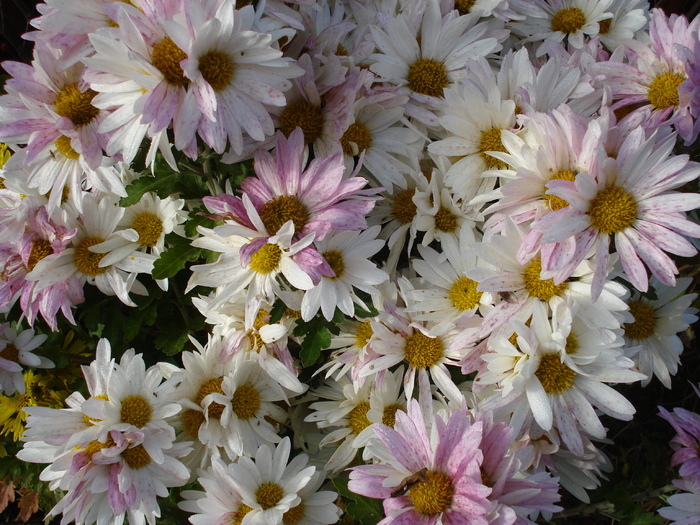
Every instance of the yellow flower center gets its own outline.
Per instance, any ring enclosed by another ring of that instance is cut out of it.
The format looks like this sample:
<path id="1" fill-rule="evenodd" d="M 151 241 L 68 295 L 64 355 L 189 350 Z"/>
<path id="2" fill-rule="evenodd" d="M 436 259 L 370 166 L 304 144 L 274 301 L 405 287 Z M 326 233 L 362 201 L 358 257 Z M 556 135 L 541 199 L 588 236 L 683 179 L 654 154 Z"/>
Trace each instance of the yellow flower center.
<path id="1" fill-rule="evenodd" d="M 428 470 L 424 476 L 425 480 L 417 483 L 412 486 L 408 493 L 408 497 L 415 509 L 420 513 L 424 515 L 433 515 L 441 513 L 449 509 L 451 505 L 455 491 L 451 480 L 449 476 L 443 472 Z"/>
<path id="2" fill-rule="evenodd" d="M 49 241 L 42 238 L 36 238 L 32 240 L 32 248 L 27 261 L 27 270 L 32 271 L 38 262 L 49 255 L 53 254 L 53 250 Z"/>
<path id="3" fill-rule="evenodd" d="M 1 357 L 9 361 L 15 362 L 19 363 L 19 351 L 12 343 L 7 343 L 3 350 L 0 353 L 0 357 Z"/>
<path id="4" fill-rule="evenodd" d="M 58 115 L 70 119 L 73 124 L 78 127 L 83 126 L 91 122 L 99 114 L 99 109 L 91 104 L 92 100 L 98 93 L 90 89 L 83 92 L 79 91 L 77 83 L 67 85 L 58 93 L 54 102 L 55 110 Z"/>
<path id="5" fill-rule="evenodd" d="M 204 383 L 203 383 L 198 392 L 196 398 L 196 403 L 201 405 L 206 396 L 213 393 L 225 394 L 221 387 L 223 381 L 223 377 L 209 379 Z M 219 403 L 213 402 L 208 405 L 207 414 L 209 418 L 220 419 L 225 406 Z"/>
<path id="6" fill-rule="evenodd" d="M 230 516 L 230 525 L 241 525 L 243 518 L 253 509 L 245 504 L 241 503 L 237 511 Z"/>
<path id="7" fill-rule="evenodd" d="M 60 154 L 66 158 L 70 160 L 77 160 L 80 156 L 77 152 L 72 146 L 70 137 L 64 135 L 60 135 L 54 142 L 54 145 Z"/>
<path id="8" fill-rule="evenodd" d="M 607 34 L 610 30 L 613 19 L 614 18 L 610 18 L 602 20 L 598 23 L 599 27 L 599 34 L 603 35 Z"/>
<path id="9" fill-rule="evenodd" d="M 249 265 L 252 270 L 261 274 L 266 275 L 276 270 L 279 266 L 282 254 L 282 250 L 278 245 L 267 243 L 262 246 L 256 253 L 252 255 Z"/>
<path id="10" fill-rule="evenodd" d="M 294 525 L 301 521 L 304 515 L 305 508 L 303 502 L 291 508 L 283 514 L 282 521 L 283 525 Z"/>
<path id="11" fill-rule="evenodd" d="M 582 28 L 587 22 L 584 12 L 580 9 L 576 7 L 568 7 L 558 11 L 552 18 L 551 23 L 552 30 L 567 34 L 574 33 Z"/>
<path id="12" fill-rule="evenodd" d="M 227 88 L 230 84 L 234 74 L 235 68 L 234 64 L 229 55 L 220 51 L 210 51 L 199 58 L 199 63 L 198 68 L 205 81 L 209 83 L 215 92 L 219 92 Z"/>
<path id="13" fill-rule="evenodd" d="M 184 72 L 180 64 L 181 61 L 187 58 L 187 55 L 175 44 L 171 38 L 166 36 L 166 37 L 154 45 L 152 52 L 152 65 L 161 72 L 166 83 L 178 86 L 182 86 L 188 83 L 188 79 L 184 76 Z M 200 69 L 201 67 L 201 59 L 200 61 Z"/>
<path id="14" fill-rule="evenodd" d="M 576 353 L 580 347 L 577 336 L 572 331 L 567 337 L 565 346 L 565 350 L 567 354 L 571 355 Z"/>
<path id="15" fill-rule="evenodd" d="M 284 492 L 281 486 L 273 482 L 264 482 L 257 488 L 256 495 L 257 503 L 265 510 L 275 507 L 284 496 Z"/>
<path id="16" fill-rule="evenodd" d="M 367 417 L 367 414 L 370 408 L 370 404 L 367 402 L 361 402 L 352 409 L 348 415 L 349 426 L 353 434 L 356 435 L 360 434 L 363 430 L 371 424 Z"/>
<path id="17" fill-rule="evenodd" d="M 283 225 L 291 219 L 293 222 L 296 234 L 300 233 L 311 218 L 308 210 L 304 203 L 295 195 L 281 195 L 276 197 L 264 204 L 259 213 L 261 219 L 267 230 L 268 234 L 272 235 L 276 234 Z"/>
<path id="18" fill-rule="evenodd" d="M 234 393 L 231 403 L 233 411 L 239 419 L 249 419 L 255 416 L 258 412 L 261 405 L 259 392 L 252 386 L 247 384 L 245 384 L 238 387 Z"/>
<path id="19" fill-rule="evenodd" d="M 569 206 L 569 202 L 560 197 L 543 193 L 543 199 L 551 211 L 556 211 Z M 555 173 L 548 179 L 549 181 L 558 180 L 575 181 L 576 173 L 568 169 L 566 170 L 561 170 Z"/>
<path id="20" fill-rule="evenodd" d="M 435 97 L 442 97 L 444 88 L 449 85 L 449 81 L 446 68 L 444 64 L 437 60 L 429 58 L 419 58 L 412 64 L 409 67 L 407 78 L 408 86 L 412 91 L 417 93 Z"/>
<path id="21" fill-rule="evenodd" d="M 633 196 L 624 189 L 618 186 L 614 186 L 600 191 L 591 202 L 588 212 L 590 218 L 591 226 L 600 232 L 609 235 L 618 233 L 633 225 L 637 218 L 637 203 Z"/>
<path id="22" fill-rule="evenodd" d="M 372 142 L 372 135 L 365 125 L 359 122 L 355 122 L 349 126 L 341 138 L 340 141 L 344 153 L 351 156 L 360 154 L 368 148 L 369 148 Z M 357 147 L 357 151 L 354 150 L 353 145 L 354 143 Z"/>
<path id="23" fill-rule="evenodd" d="M 625 323 L 623 326 L 625 336 L 631 340 L 640 341 L 644 340 L 654 335 L 657 322 L 657 317 L 656 312 L 650 304 L 641 300 L 637 300 L 629 303 L 630 313 L 635 320 L 631 323 Z"/>
<path id="24" fill-rule="evenodd" d="M 264 326 L 268 324 L 267 322 L 269 314 L 269 312 L 261 308 L 256 315 L 256 319 L 254 321 L 253 329 L 249 331 L 248 335 L 251 340 L 251 350 L 256 351 L 263 347 L 264 343 L 258 331 Z"/>
<path id="25" fill-rule="evenodd" d="M 415 368 L 426 368 L 435 365 L 443 355 L 443 346 L 442 341 L 438 338 L 429 337 L 417 330 L 415 333 L 407 338 L 404 349 L 405 355 L 405 359 L 409 365 Z"/>
<path id="26" fill-rule="evenodd" d="M 396 404 L 392 404 L 385 407 L 383 411 L 382 418 L 382 423 L 387 426 L 394 428 L 395 423 L 396 419 L 396 413 L 399 411 L 405 411 L 401 405 Z"/>
<path id="27" fill-rule="evenodd" d="M 411 223 L 417 212 L 417 207 L 412 199 L 416 190 L 410 189 L 404 191 L 395 197 L 392 209 L 392 216 L 403 224 L 407 224 Z"/>
<path id="28" fill-rule="evenodd" d="M 649 87 L 647 96 L 651 104 L 654 109 L 662 109 L 670 107 L 677 107 L 679 104 L 679 95 L 678 90 L 680 85 L 685 81 L 687 77 L 681 73 L 667 72 L 658 75 L 654 78 Z"/>
<path id="29" fill-rule="evenodd" d="M 131 395 L 122 400 L 120 413 L 121 421 L 139 428 L 146 426 L 151 419 L 152 413 L 152 409 L 150 403 L 140 395 Z"/>
<path id="30" fill-rule="evenodd" d="M 146 247 L 152 247 L 156 245 L 163 231 L 163 221 L 155 214 L 148 212 L 144 212 L 135 216 L 131 226 L 139 235 L 138 243 Z"/>
<path id="31" fill-rule="evenodd" d="M 488 154 L 487 151 L 494 151 L 508 153 L 501 140 L 502 130 L 499 128 L 492 128 L 482 132 L 479 146 L 480 154 L 486 165 L 487 169 L 506 169 L 508 164 Z"/>
<path id="32" fill-rule="evenodd" d="M 0 143 L 0 168 L 3 168 L 6 163 L 10 158 L 12 154 L 11 150 L 8 147 L 5 143 Z M 4 188 L 4 185 L 1 187 Z"/>
<path id="33" fill-rule="evenodd" d="M 342 43 L 338 43 L 335 53 L 336 56 L 349 56 L 349 53 L 347 49 Z"/>
<path id="34" fill-rule="evenodd" d="M 458 11 L 460 15 L 465 15 L 471 12 L 471 8 L 473 7 L 477 0 L 455 0 L 454 6 Z"/>
<path id="35" fill-rule="evenodd" d="M 205 417 L 203 412 L 192 409 L 185 409 L 181 415 L 181 421 L 184 429 L 191 437 L 197 438 L 200 426 L 205 422 Z"/>
<path id="36" fill-rule="evenodd" d="M 104 273 L 108 267 L 99 267 L 99 263 L 105 254 L 99 253 L 95 253 L 89 250 L 89 247 L 102 243 L 104 239 L 96 237 L 87 237 L 76 246 L 74 254 L 74 262 L 78 270 L 85 275 L 94 276 Z"/>
<path id="37" fill-rule="evenodd" d="M 435 225 L 436 229 L 443 232 L 447 233 L 451 233 L 455 231 L 458 226 L 458 220 L 457 216 L 448 209 L 441 206 L 438 210 L 434 217 Z"/>
<path id="38" fill-rule="evenodd" d="M 355 346 L 359 348 L 363 348 L 369 341 L 373 334 L 373 330 L 370 321 L 364 321 L 357 326 L 355 333 Z"/>
<path id="39" fill-rule="evenodd" d="M 138 445 L 134 447 L 125 449 L 121 454 L 121 456 L 125 462 L 132 470 L 137 470 L 145 467 L 152 462 L 150 456 L 142 445 Z"/>
<path id="40" fill-rule="evenodd" d="M 482 293 L 477 290 L 478 283 L 471 279 L 465 276 L 461 276 L 454 281 L 449 290 L 449 298 L 455 308 L 461 311 L 469 310 L 478 306 L 482 295 Z"/>
<path id="41" fill-rule="evenodd" d="M 344 263 L 343 252 L 336 249 L 332 249 L 327 251 L 322 254 L 324 258 L 334 272 L 335 276 L 329 279 L 334 279 L 338 278 L 342 276 L 344 271 Z"/>
<path id="42" fill-rule="evenodd" d="M 555 354 L 547 354 L 542 357 L 537 370 L 535 373 L 546 393 L 551 395 L 560 394 L 572 387 L 576 373 L 565 364 L 561 362 L 559 355 Z"/>
<path id="43" fill-rule="evenodd" d="M 94 454 L 107 447 L 111 443 L 105 442 L 105 443 L 95 440 L 93 440 L 84 447 L 82 451 L 84 453 L 88 456 L 89 460 L 91 461 Z M 111 442 L 111 437 L 109 439 Z"/>
<path id="44" fill-rule="evenodd" d="M 322 107 L 314 105 L 302 99 L 291 103 L 285 107 L 280 116 L 279 121 L 279 128 L 285 136 L 289 137 L 292 132 L 298 127 L 302 129 L 304 136 L 304 140 L 306 144 L 312 143 L 322 135 L 324 121 Z"/>
<path id="45" fill-rule="evenodd" d="M 528 264 L 523 272 L 523 278 L 525 285 L 525 289 L 530 296 L 540 299 L 544 301 L 548 301 L 555 296 L 561 296 L 567 288 L 567 281 L 560 284 L 554 284 L 553 278 L 544 280 L 540 278 L 541 274 L 541 260 L 539 256 L 535 256 Z"/>

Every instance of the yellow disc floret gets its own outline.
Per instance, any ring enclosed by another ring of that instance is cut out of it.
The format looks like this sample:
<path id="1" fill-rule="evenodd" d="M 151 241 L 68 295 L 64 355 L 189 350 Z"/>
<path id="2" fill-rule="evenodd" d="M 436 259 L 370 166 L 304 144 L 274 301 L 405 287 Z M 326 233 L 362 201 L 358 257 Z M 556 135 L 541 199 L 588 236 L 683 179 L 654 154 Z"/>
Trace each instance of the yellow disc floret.
<path id="1" fill-rule="evenodd" d="M 121 421 L 139 428 L 146 426 L 151 419 L 152 413 L 152 408 L 150 404 L 146 399 L 139 395 L 132 395 L 124 398 L 121 403 L 121 412 L 120 410 Z"/>
<path id="2" fill-rule="evenodd" d="M 281 195 L 274 198 L 263 205 L 259 212 L 260 217 L 267 230 L 268 234 L 272 235 L 276 234 L 283 225 L 290 220 L 292 220 L 297 234 L 301 232 L 309 220 L 310 216 L 308 209 L 300 199 L 294 195 Z"/>
<path id="3" fill-rule="evenodd" d="M 125 449 L 121 454 L 122 457 L 127 465 L 132 469 L 137 470 L 145 467 L 151 463 L 151 457 L 142 445 L 138 445 L 134 447 Z"/>
<path id="4" fill-rule="evenodd" d="M 687 77 L 681 73 L 667 72 L 656 76 L 650 84 L 648 90 L 647 96 L 651 104 L 654 109 L 664 109 L 670 107 L 678 107 L 679 103 L 679 87 L 685 81 Z"/>
<path id="5" fill-rule="evenodd" d="M 324 122 L 323 112 L 322 108 L 302 99 L 288 104 L 282 112 L 279 119 L 279 128 L 285 136 L 289 137 L 294 130 L 299 127 L 303 130 L 305 144 L 310 144 L 317 140 L 322 134 Z"/>
<path id="6" fill-rule="evenodd" d="M 408 87 L 413 91 L 417 93 L 435 97 L 441 97 L 445 88 L 449 85 L 449 81 L 446 68 L 444 64 L 437 60 L 429 58 L 419 58 L 412 64 L 409 67 L 407 78 L 408 82 Z"/>
<path id="7" fill-rule="evenodd" d="M 569 202 L 560 197 L 543 193 L 543 198 L 550 210 L 555 211 L 563 208 L 569 206 Z M 561 170 L 553 174 L 548 180 L 558 180 L 575 181 L 576 174 L 571 170 L 567 169 L 565 170 Z"/>
<path id="8" fill-rule="evenodd" d="M 198 68 L 205 81 L 209 83 L 215 92 L 219 92 L 227 88 L 230 84 L 234 74 L 235 66 L 230 56 L 226 53 L 212 50 L 200 57 Z"/>
<path id="9" fill-rule="evenodd" d="M 438 338 L 428 337 L 420 331 L 416 331 L 415 333 L 407 338 L 404 349 L 405 355 L 405 359 L 409 365 L 415 368 L 426 368 L 435 365 L 443 355 L 443 342 Z"/>
<path id="10" fill-rule="evenodd" d="M 283 514 L 282 519 L 282 523 L 285 525 L 295 525 L 300 522 L 304 515 L 305 508 L 303 502 L 291 508 Z"/>
<path id="11" fill-rule="evenodd" d="M 336 275 L 330 279 L 335 279 L 341 277 L 343 274 L 345 266 L 344 262 L 343 253 L 341 250 L 336 249 L 332 249 L 327 251 L 322 254 L 324 258 Z"/>
<path id="12" fill-rule="evenodd" d="M 447 233 L 451 233 L 455 231 L 458 227 L 458 220 L 457 216 L 448 209 L 441 206 L 438 210 L 434 217 L 435 224 L 435 228 L 439 231 Z"/>
<path id="13" fill-rule="evenodd" d="M 561 296 L 568 287 L 567 281 L 560 284 L 555 284 L 553 279 L 541 279 L 541 260 L 539 256 L 535 256 L 528 264 L 523 272 L 523 277 L 525 289 L 530 296 L 545 301 L 549 300 L 556 296 Z"/>
<path id="14" fill-rule="evenodd" d="M 451 507 L 455 491 L 450 476 L 442 472 L 438 471 L 428 470 L 424 475 L 424 481 L 420 481 L 412 486 L 408 493 L 408 498 L 414 507 L 420 514 L 427 515 L 435 515 L 446 511 Z"/>
<path id="15" fill-rule="evenodd" d="M 551 23 L 552 30 L 568 34 L 574 33 L 582 29 L 587 22 L 586 17 L 583 11 L 576 7 L 568 7 L 558 11 L 552 18 Z"/>
<path id="16" fill-rule="evenodd" d="M 68 118 L 76 126 L 81 127 L 91 122 L 99 114 L 99 109 L 92 105 L 91 102 L 98 93 L 89 88 L 81 93 L 76 82 L 65 86 L 57 95 L 54 104 L 56 112 L 59 116 Z"/>
<path id="17" fill-rule="evenodd" d="M 358 155 L 370 147 L 372 140 L 372 135 L 365 125 L 356 121 L 355 123 L 351 124 L 342 136 L 340 140 L 343 150 L 346 155 Z M 352 144 L 357 145 L 357 152 L 353 149 Z"/>
<path id="18" fill-rule="evenodd" d="M 417 206 L 412 200 L 416 190 L 411 189 L 404 191 L 395 197 L 391 215 L 402 224 L 407 224 L 411 223 L 417 212 Z"/>
<path id="19" fill-rule="evenodd" d="M 352 409 L 348 415 L 348 420 L 350 428 L 353 434 L 356 435 L 360 434 L 363 430 L 371 424 L 367 417 L 367 414 L 370 408 L 370 404 L 367 402 L 361 402 Z"/>
<path id="20" fill-rule="evenodd" d="M 104 239 L 96 237 L 87 237 L 80 242 L 75 248 L 74 255 L 74 262 L 77 269 L 85 275 L 92 276 L 100 275 L 106 271 L 108 267 L 99 267 L 99 264 L 105 254 L 99 253 L 95 253 L 89 250 L 90 247 L 104 242 Z"/>
<path id="21" fill-rule="evenodd" d="M 600 191 L 592 200 L 588 210 L 591 226 L 595 229 L 604 234 L 609 235 L 615 234 L 623 231 L 634 224 L 637 218 L 637 213 L 638 207 L 635 198 L 623 188 L 617 186 L 613 186 Z"/>
<path id="22" fill-rule="evenodd" d="M 260 247 L 257 252 L 252 255 L 249 265 L 252 270 L 261 274 L 266 275 L 278 269 L 282 254 L 281 248 L 276 244 L 267 243 Z"/>
<path id="23" fill-rule="evenodd" d="M 53 254 L 53 250 L 49 241 L 42 238 L 36 238 L 32 240 L 32 248 L 26 266 L 29 271 L 33 270 L 38 262 L 49 255 Z"/>
<path id="24" fill-rule="evenodd" d="M 54 141 L 54 145 L 59 153 L 69 160 L 76 160 L 81 156 L 77 152 L 72 146 L 70 137 L 65 135 L 61 135 Z"/>
<path id="25" fill-rule="evenodd" d="M 631 340 L 640 341 L 647 339 L 654 335 L 658 318 L 655 309 L 648 302 L 641 300 L 637 300 L 629 303 L 630 313 L 635 320 L 631 323 L 625 323 L 623 326 L 625 336 Z"/>
<path id="26" fill-rule="evenodd" d="M 181 61 L 187 58 L 187 54 L 177 46 L 170 37 L 167 36 L 154 45 L 152 52 L 152 65 L 161 72 L 166 83 L 173 85 L 180 86 L 185 85 L 188 81 L 184 75 L 184 71 L 180 65 Z"/>
<path id="27" fill-rule="evenodd" d="M 501 139 L 502 133 L 502 129 L 498 128 L 490 128 L 490 129 L 482 131 L 479 147 L 480 154 L 486 165 L 487 169 L 506 169 L 508 164 L 486 153 L 490 151 L 507 153 L 507 150 L 503 144 Z"/>
<path id="28" fill-rule="evenodd" d="M 233 411 L 239 419 L 249 419 L 255 416 L 258 412 L 261 405 L 259 392 L 252 386 L 248 384 L 244 384 L 238 387 L 237 387 L 232 398 L 231 403 Z"/>
<path id="29" fill-rule="evenodd" d="M 201 406 L 204 399 L 207 395 L 214 393 L 225 394 L 221 386 L 223 382 L 223 377 L 209 379 L 203 383 L 198 392 L 196 398 L 196 403 Z M 207 415 L 209 418 L 220 419 L 221 416 L 225 407 L 224 405 L 212 401 L 208 406 L 207 411 Z"/>
<path id="30" fill-rule="evenodd" d="M 152 247 L 156 245 L 163 231 L 163 221 L 155 214 L 148 212 L 142 212 L 135 216 L 131 226 L 139 235 L 138 243 L 146 247 Z"/>
<path id="31" fill-rule="evenodd" d="M 560 394 L 572 387 L 576 373 L 564 363 L 562 363 L 558 354 L 548 354 L 542 356 L 539 367 L 535 373 L 546 393 L 551 395 Z"/>
<path id="32" fill-rule="evenodd" d="M 277 505 L 280 500 L 284 497 L 284 491 L 282 487 L 273 482 L 265 482 L 260 485 L 257 490 L 255 496 L 256 494 L 257 503 L 265 510 L 269 509 Z"/>
<path id="33" fill-rule="evenodd" d="M 359 348 L 363 348 L 369 341 L 373 334 L 373 330 L 370 321 L 364 321 L 357 326 L 355 333 L 355 346 Z"/>
<path id="34" fill-rule="evenodd" d="M 453 305 L 457 310 L 464 311 L 469 310 L 478 306 L 482 295 L 482 293 L 477 290 L 478 283 L 471 279 L 465 276 L 459 276 L 452 284 L 449 290 L 448 296 Z"/>
<path id="35" fill-rule="evenodd" d="M 400 405 L 396 404 L 392 404 L 385 407 L 383 411 L 382 418 L 382 423 L 387 426 L 394 428 L 395 423 L 396 419 L 396 414 L 399 410 L 405 412 L 405 409 Z"/>

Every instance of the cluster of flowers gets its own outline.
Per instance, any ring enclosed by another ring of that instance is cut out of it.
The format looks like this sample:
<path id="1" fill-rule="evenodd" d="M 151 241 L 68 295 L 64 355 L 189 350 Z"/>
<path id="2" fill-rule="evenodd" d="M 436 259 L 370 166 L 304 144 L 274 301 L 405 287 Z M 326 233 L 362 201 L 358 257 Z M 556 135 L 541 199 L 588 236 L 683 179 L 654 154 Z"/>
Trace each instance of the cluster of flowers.
<path id="1" fill-rule="evenodd" d="M 559 486 L 585 502 L 610 464 L 594 443 L 607 437 L 601 415 L 629 421 L 635 408 L 613 385 L 658 380 L 669 389 L 684 347 L 677 335 L 697 319 L 688 278 L 680 277 L 674 258 L 695 256 L 700 226 L 686 215 L 700 206 L 696 185 L 700 165 L 673 151 L 678 140 L 692 145 L 700 133 L 700 21 L 665 15 L 640 0 L 268 0 L 245 6 L 228 0 L 45 1 L 35 24 L 33 64 L 4 63 L 11 76 L 0 99 L 0 139 L 13 151 L 3 165 L 0 216 L 0 306 L 9 313 L 0 360 L 0 385 L 5 395 L 24 391 L 23 367 L 51 367 L 53 363 L 32 353 L 46 339 L 39 326 L 57 330 L 85 307 L 85 283 L 134 307 L 163 252 L 177 250 L 172 235 L 214 256 L 187 269 L 194 304 L 211 328 L 206 342 L 181 355 L 181 367 L 162 361 L 150 367 L 130 349 L 116 362 L 105 339 L 98 343 L 96 360 L 83 370 L 89 396 L 73 393 L 63 409 L 31 407 L 20 460 L 49 464 L 41 477 L 66 493 L 50 514 L 63 514 L 63 523 L 153 523 L 160 513 L 156 497 L 195 480 L 201 490 L 184 490 L 180 505 L 196 524 L 331 524 L 341 516 L 334 491 L 318 490 L 353 463 L 348 486 L 355 494 L 384 499 L 385 524 L 523 524 L 558 510 Z M 205 166 L 207 195 L 143 193 L 138 201 L 124 207 L 144 179 L 161 182 L 138 165 L 169 164 L 171 179 L 188 163 Z M 324 357 L 314 355 L 302 329 L 312 323 L 334 333 Z M 240 182 L 209 167 L 252 160 L 254 173 Z M 167 293 L 167 278 L 156 282 Z"/>
<path id="2" fill-rule="evenodd" d="M 678 406 L 670 413 L 662 407 L 659 407 L 660 415 L 671 424 L 677 433 L 672 439 L 670 444 L 674 451 L 671 462 L 672 467 L 678 467 L 681 479 L 672 481 L 682 492 L 668 497 L 669 507 L 659 509 L 659 514 L 675 525 L 692 525 L 697 522 L 700 514 L 700 415 Z M 700 397 L 700 393 L 696 388 L 696 392 Z"/>

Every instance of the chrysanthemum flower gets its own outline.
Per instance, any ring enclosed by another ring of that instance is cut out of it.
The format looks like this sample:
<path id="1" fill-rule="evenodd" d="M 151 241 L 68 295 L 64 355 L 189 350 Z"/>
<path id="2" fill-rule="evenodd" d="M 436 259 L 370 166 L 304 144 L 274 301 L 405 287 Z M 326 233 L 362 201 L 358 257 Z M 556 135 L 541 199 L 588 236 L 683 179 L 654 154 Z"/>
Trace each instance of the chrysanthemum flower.
<path id="1" fill-rule="evenodd" d="M 687 160 L 686 155 L 670 156 L 671 151 L 675 143 L 674 135 L 660 142 L 653 136 L 645 141 L 643 129 L 639 128 L 630 133 L 623 143 L 615 159 L 609 158 L 597 169 L 578 174 L 574 181 L 554 180 L 549 182 L 547 194 L 563 199 L 569 205 L 545 215 L 533 224 L 532 229 L 542 233 L 542 244 L 553 243 L 543 254 L 542 265 L 543 269 L 562 272 L 557 278 L 558 283 L 583 260 L 591 250 L 595 250 L 595 271 L 591 297 L 597 299 L 608 271 L 610 244 L 613 239 L 626 277 L 640 292 L 648 289 L 647 267 L 664 285 L 675 286 L 678 271 L 674 262 L 666 253 L 688 257 L 698 252 L 683 236 L 700 237 L 700 227 L 686 219 L 684 212 L 700 206 L 700 195 L 670 191 L 700 177 L 700 166 Z"/>
<path id="2" fill-rule="evenodd" d="M 273 122 L 266 105 L 281 106 L 287 102 L 283 93 L 291 87 L 290 79 L 302 74 L 302 70 L 273 46 L 272 36 L 251 30 L 257 15 L 251 5 L 237 10 L 231 0 L 212 0 L 204 4 L 187 0 L 184 12 L 185 16 L 165 24 L 168 34 L 174 43 L 186 56 L 181 65 L 190 84 L 174 123 L 175 146 L 192 157 L 196 157 L 196 133 L 217 153 L 223 153 L 228 142 L 236 153 L 243 151 L 243 132 L 259 142 L 274 132 Z"/>
<path id="3" fill-rule="evenodd" d="M 690 24 L 685 16 L 674 15 L 666 16 L 660 8 L 650 10 L 651 16 L 649 31 L 650 42 L 646 43 L 634 40 L 624 42 L 631 49 L 632 63 L 626 64 L 618 60 L 597 63 L 595 69 L 604 75 L 604 84 L 610 88 L 617 102 L 611 107 L 615 109 L 628 106 L 637 107 L 634 111 L 651 111 L 650 117 L 644 125 L 652 129 L 666 121 L 673 124 L 679 135 L 689 144 L 695 136 L 693 129 L 693 119 L 690 113 L 690 97 L 687 91 L 679 89 L 689 76 L 686 66 L 686 53 L 694 54 L 697 43 L 697 37 L 700 21 L 696 18 Z M 679 45 L 687 50 L 678 52 Z"/>
<path id="4" fill-rule="evenodd" d="M 633 39 L 639 36 L 639 32 L 648 24 L 648 10 L 649 8 L 647 0 L 613 0 L 607 11 L 613 14 L 612 18 L 608 18 L 599 22 L 599 27 L 598 38 L 605 47 L 612 52 L 626 41 Z"/>
<path id="5" fill-rule="evenodd" d="M 677 334 L 686 330 L 689 326 L 697 321 L 697 309 L 690 306 L 698 294 L 683 294 L 692 281 L 689 277 L 679 279 L 674 287 L 663 286 L 652 277 L 652 286 L 657 298 L 651 300 L 636 292 L 627 300 L 632 320 L 623 325 L 627 353 L 637 364 L 638 369 L 648 377 L 642 381 L 642 386 L 646 386 L 651 380 L 652 376 L 656 376 L 666 388 L 671 388 L 671 377 L 677 373 L 681 353 L 683 352 L 683 343 Z"/>
<path id="6" fill-rule="evenodd" d="M 432 525 L 439 523 L 446 525 L 485 525 L 490 522 L 485 518 L 492 504 L 486 499 L 492 489 L 482 484 L 479 469 L 484 455 L 479 448 L 482 438 L 482 422 L 472 423 L 465 409 L 456 410 L 445 420 L 432 418 L 421 410 L 417 401 L 413 400 L 408 404 L 408 413 L 397 412 L 394 428 L 380 424 L 374 425 L 378 441 L 371 445 L 383 460 L 380 464 L 358 466 L 351 469 L 348 488 L 354 492 L 369 497 L 383 499 L 386 518 L 379 523 L 383 525 L 406 523 Z"/>
<path id="7" fill-rule="evenodd" d="M 687 483 L 673 482 L 686 492 L 671 495 L 667 500 L 670 506 L 658 509 L 659 515 L 669 521 L 670 525 L 693 525 L 698 522 L 698 516 L 700 513 L 700 486 Z"/>
<path id="8" fill-rule="evenodd" d="M 56 365 L 47 358 L 36 355 L 32 352 L 43 344 L 48 336 L 44 334 L 37 334 L 31 329 L 25 329 L 18 334 L 16 330 L 10 327 L 8 323 L 3 323 L 0 327 L 0 348 L 0 390 L 8 396 L 14 393 L 25 394 L 25 381 L 22 376 L 23 366 L 30 366 L 34 368 L 52 368 Z"/>
<path id="9" fill-rule="evenodd" d="M 659 407 L 660 415 L 673 426 L 676 434 L 671 440 L 670 445 L 674 451 L 670 464 L 674 467 L 680 466 L 679 473 L 685 481 L 695 485 L 700 485 L 700 453 L 697 449 L 700 445 L 700 415 L 681 407 L 676 407 L 671 414 L 664 407 Z"/>

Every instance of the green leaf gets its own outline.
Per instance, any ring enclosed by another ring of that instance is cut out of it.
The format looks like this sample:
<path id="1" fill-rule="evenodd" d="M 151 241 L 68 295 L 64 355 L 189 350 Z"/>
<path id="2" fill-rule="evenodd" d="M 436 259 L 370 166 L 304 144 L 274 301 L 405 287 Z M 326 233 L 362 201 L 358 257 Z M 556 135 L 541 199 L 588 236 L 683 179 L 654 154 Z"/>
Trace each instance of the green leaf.
<path id="1" fill-rule="evenodd" d="M 189 341 L 188 333 L 187 331 L 181 332 L 173 330 L 174 331 L 169 331 L 163 332 L 156 337 L 154 341 L 155 347 L 166 355 L 172 356 L 181 352 Z"/>
<path id="2" fill-rule="evenodd" d="M 155 176 L 143 176 L 133 181 L 126 187 L 127 197 L 121 198 L 119 204 L 123 207 L 127 207 L 138 203 L 144 194 L 150 192 L 156 192 L 161 198 L 175 193 L 175 187 L 181 174 L 171 170 L 169 174 L 158 174 Z"/>
<path id="3" fill-rule="evenodd" d="M 376 525 L 384 516 L 382 500 L 378 499 L 370 498 L 356 494 L 350 491 L 347 486 L 347 481 L 341 478 L 335 478 L 331 481 L 338 491 L 338 493 L 349 501 L 346 507 L 346 512 L 354 518 L 355 522 L 364 525 Z"/>
<path id="4" fill-rule="evenodd" d="M 161 254 L 161 257 L 154 262 L 153 279 L 160 279 L 171 278 L 184 268 L 187 262 L 195 261 L 202 256 L 204 249 L 193 247 L 189 239 L 181 237 L 176 234 L 169 234 L 166 239 L 167 250 Z"/>
<path id="5" fill-rule="evenodd" d="M 203 207 L 200 207 L 190 212 L 190 217 L 187 221 L 184 226 L 185 235 L 188 237 L 193 237 L 198 235 L 197 228 L 199 226 L 203 226 L 207 228 L 213 228 L 216 224 L 216 222 L 203 215 L 199 215 L 200 212 L 207 212 Z"/>
<path id="6" fill-rule="evenodd" d="M 303 367 L 312 366 L 317 361 L 321 354 L 321 350 L 329 347 L 331 342 L 331 334 L 329 330 L 329 323 L 320 315 L 307 322 L 298 320 L 293 333 L 299 337 L 305 337 L 301 343 L 301 348 L 300 355 Z"/>
<path id="7" fill-rule="evenodd" d="M 629 521 L 625 520 L 624 519 L 624 523 L 628 523 L 631 525 L 663 525 L 664 521 L 661 517 L 652 512 L 647 512 L 642 507 L 637 506 L 634 512 L 628 517 Z"/>
<path id="8" fill-rule="evenodd" d="M 279 322 L 283 316 L 286 311 L 287 307 L 283 300 L 276 300 L 270 313 L 270 318 L 267 324 L 275 324 Z"/>

